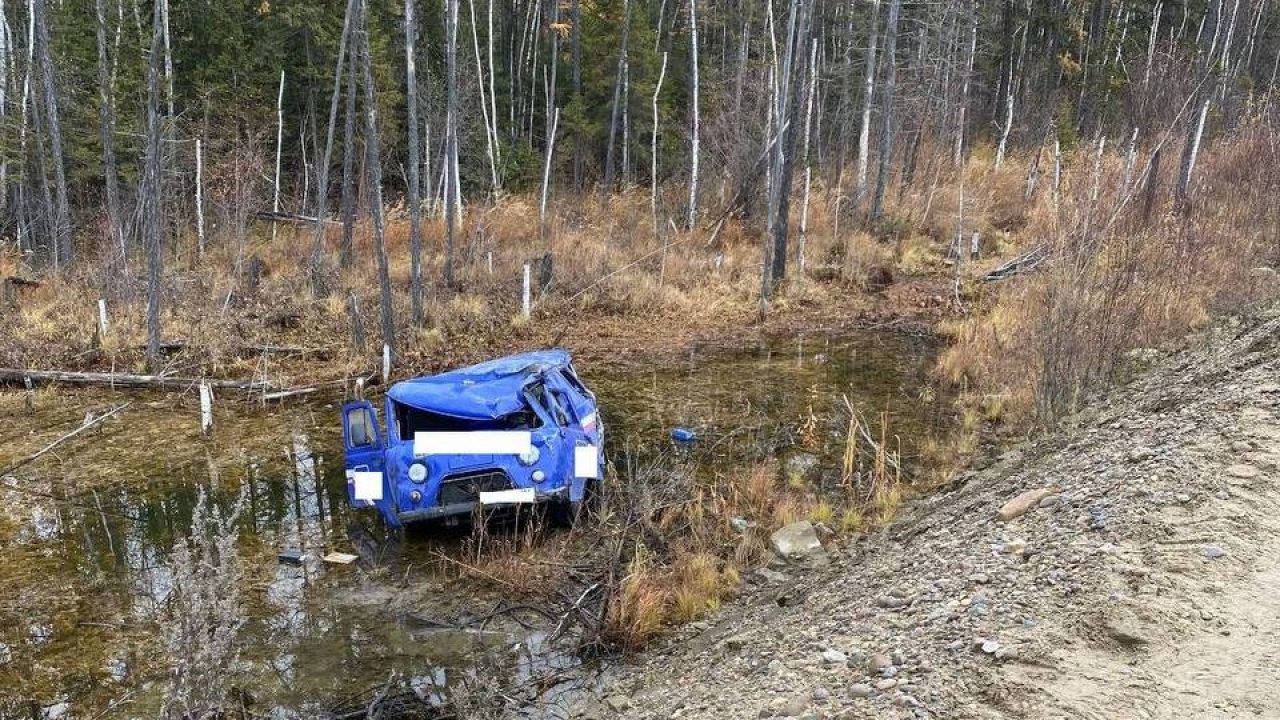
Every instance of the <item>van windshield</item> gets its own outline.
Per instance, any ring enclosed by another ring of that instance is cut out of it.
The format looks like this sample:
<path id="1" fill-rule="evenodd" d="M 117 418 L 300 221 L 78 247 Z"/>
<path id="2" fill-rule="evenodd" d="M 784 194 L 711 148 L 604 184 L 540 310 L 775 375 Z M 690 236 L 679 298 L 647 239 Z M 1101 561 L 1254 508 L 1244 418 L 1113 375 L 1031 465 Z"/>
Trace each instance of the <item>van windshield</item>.
<path id="1" fill-rule="evenodd" d="M 538 428 L 541 424 L 539 417 L 531 408 L 526 407 L 513 413 L 495 419 L 464 419 L 415 408 L 401 403 L 394 403 L 399 438 L 411 440 L 416 432 L 458 432 L 504 430 L 530 430 Z"/>

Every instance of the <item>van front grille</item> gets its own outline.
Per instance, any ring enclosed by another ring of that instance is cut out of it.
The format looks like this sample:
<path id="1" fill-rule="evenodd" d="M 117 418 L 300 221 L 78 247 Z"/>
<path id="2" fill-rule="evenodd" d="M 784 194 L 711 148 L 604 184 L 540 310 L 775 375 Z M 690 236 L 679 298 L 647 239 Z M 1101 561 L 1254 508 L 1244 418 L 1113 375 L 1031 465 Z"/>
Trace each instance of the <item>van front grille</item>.
<path id="1" fill-rule="evenodd" d="M 480 493 L 512 489 L 511 480 L 505 471 L 494 469 L 447 476 L 443 481 L 439 489 L 437 505 L 445 505 L 478 501 Z"/>

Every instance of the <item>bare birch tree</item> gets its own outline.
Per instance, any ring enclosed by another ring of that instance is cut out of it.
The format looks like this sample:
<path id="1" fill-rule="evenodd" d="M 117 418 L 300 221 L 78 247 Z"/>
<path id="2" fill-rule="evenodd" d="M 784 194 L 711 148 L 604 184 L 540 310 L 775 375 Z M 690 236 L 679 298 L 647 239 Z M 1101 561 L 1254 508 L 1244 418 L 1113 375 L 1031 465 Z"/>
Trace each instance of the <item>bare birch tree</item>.
<path id="1" fill-rule="evenodd" d="M 878 221 L 883 215 L 884 199 L 889 179 L 895 132 L 896 73 L 897 69 L 896 50 L 901 0 L 890 0 L 884 55 L 885 66 L 879 148 L 879 167 L 871 214 L 872 220 Z"/>
<path id="2" fill-rule="evenodd" d="M 414 8 L 414 0 L 405 0 L 404 13 L 407 121 L 409 217 L 410 221 L 410 286 L 412 322 L 416 325 L 423 323 L 424 315 L 421 263 L 422 246 L 420 168 L 419 127 L 415 41 L 417 30 Z M 477 48 L 477 65 L 479 57 Z"/>
<path id="3" fill-rule="evenodd" d="M 147 97 L 145 147 L 142 183 L 139 198 L 142 208 L 142 234 L 148 262 L 147 319 L 147 358 L 150 366 L 154 371 L 160 362 L 161 242 L 163 200 L 161 166 L 162 160 L 159 80 L 162 45 L 163 23 L 161 2 L 153 5 L 153 29 L 147 68 Z"/>
<path id="4" fill-rule="evenodd" d="M 285 85 L 285 73 L 283 69 L 280 74 L 279 89 L 278 89 L 276 110 L 277 124 L 275 162 L 273 180 L 273 213 L 277 215 L 280 213 L 280 180 L 283 145 L 283 105 Z M 277 237 L 277 231 L 278 225 L 274 217 L 272 223 L 272 242 L 274 243 Z"/>
<path id="5" fill-rule="evenodd" d="M 114 137 L 115 118 L 110 66 L 108 60 L 105 0 L 95 0 L 95 29 L 98 60 L 99 128 L 101 138 L 105 201 L 106 205 L 107 236 L 119 251 L 122 268 L 126 260 L 126 248 L 121 215 Z"/>
<path id="6" fill-rule="evenodd" d="M 1176 199 L 1180 207 L 1186 209 L 1190 198 L 1190 187 L 1200 148 L 1205 125 L 1208 113 L 1212 100 L 1212 95 L 1206 92 L 1195 121 L 1190 123 L 1181 161 L 1176 189 Z"/>
<path id="7" fill-rule="evenodd" d="M 631 7 L 631 0 L 623 0 L 623 25 L 620 50 L 616 67 L 616 73 L 611 108 L 604 174 L 601 192 L 612 192 L 614 188 L 614 179 L 615 169 L 614 154 L 623 98 L 624 73 L 628 60 L 628 50 L 632 18 Z"/>
<path id="8" fill-rule="evenodd" d="M 691 139 L 689 193 L 686 222 L 686 229 L 693 230 L 696 220 L 699 170 L 700 130 L 699 61 L 698 25 L 696 11 L 696 0 L 689 0 L 689 5 L 691 44 L 690 72 L 691 114 Z"/>
<path id="9" fill-rule="evenodd" d="M 797 65 L 803 69 L 803 51 L 809 5 L 801 0 L 789 3 L 784 52 L 774 63 L 772 76 L 773 94 L 770 113 L 776 133 L 769 148 L 771 161 L 769 174 L 768 215 L 761 289 L 761 309 L 766 311 L 774 286 L 785 277 L 791 189 L 793 168 L 794 126 L 792 115 L 796 85 Z"/>
<path id="10" fill-rule="evenodd" d="M 357 11 L 357 0 L 348 0 L 338 49 L 329 114 L 324 154 L 318 165 L 318 179 L 316 185 L 314 240 L 310 269 L 313 294 L 320 296 L 327 294 L 327 284 L 324 279 L 324 231 L 326 211 L 328 199 L 328 176 L 334 138 L 338 103 L 341 87 L 343 66 L 351 43 L 351 26 Z M 348 117 L 348 128 L 351 121 Z"/>
<path id="11" fill-rule="evenodd" d="M 874 92 L 874 84 L 876 72 L 876 57 L 879 32 L 878 23 L 881 0 L 873 0 L 870 21 L 869 44 L 864 65 L 863 92 L 864 91 L 858 140 L 857 165 L 855 178 L 854 207 L 860 208 L 866 196 L 870 132 Z"/>
<path id="12" fill-rule="evenodd" d="M 468 0 L 472 38 L 476 64 L 480 105 L 485 132 L 486 150 L 490 174 L 492 191 L 496 197 L 500 188 L 497 166 L 497 144 L 496 115 L 491 117 L 489 100 L 486 96 L 485 72 L 481 57 L 476 18 L 474 0 Z M 489 41 L 490 61 L 492 58 L 492 0 L 490 0 Z M 488 81 L 492 83 L 491 76 Z"/>
<path id="13" fill-rule="evenodd" d="M 358 64 L 352 60 L 348 64 L 345 88 L 343 140 L 343 156 L 342 160 L 340 210 L 342 223 L 339 264 L 343 269 L 352 265 L 354 250 L 354 228 L 357 197 L 354 165 L 356 161 L 356 125 L 358 110 L 357 102 L 359 91 Z M 337 78 L 341 77 L 340 69 L 335 76 L 335 91 L 339 87 Z"/>
<path id="14" fill-rule="evenodd" d="M 657 177 L 658 153 L 659 110 L 658 101 L 666 72 L 668 55 L 665 51 L 662 55 L 662 60 L 659 74 L 652 99 L 651 167 L 651 210 L 655 239 L 661 240 L 660 225 L 658 218 L 658 182 Z"/>
<path id="15" fill-rule="evenodd" d="M 447 94 L 446 123 L 445 193 L 446 215 L 446 250 L 444 268 L 444 284 L 449 287 L 455 287 L 454 254 L 457 230 L 459 209 L 457 181 L 458 139 L 458 79 L 457 56 L 458 0 L 446 0 L 446 90 Z"/>
<path id="16" fill-rule="evenodd" d="M 53 168 L 56 203 L 52 231 L 52 246 L 54 267 L 60 268 L 70 263 L 74 253 L 64 158 L 64 149 L 56 87 L 55 70 L 49 44 L 48 21 L 46 15 L 45 0 L 34 0 L 32 6 L 36 31 L 36 51 L 40 68 L 43 118 L 48 135 L 50 158 Z"/>
<path id="17" fill-rule="evenodd" d="M 378 269 L 383 343 L 386 352 L 394 359 L 397 351 L 389 265 L 385 247 L 385 233 L 381 185 L 382 177 L 378 132 L 376 95 L 372 70 L 373 59 L 370 48 L 367 0 L 362 0 L 360 37 L 361 45 L 360 60 L 363 74 L 365 109 L 365 131 L 366 161 L 370 195 L 369 202 L 373 231 L 374 251 Z"/>

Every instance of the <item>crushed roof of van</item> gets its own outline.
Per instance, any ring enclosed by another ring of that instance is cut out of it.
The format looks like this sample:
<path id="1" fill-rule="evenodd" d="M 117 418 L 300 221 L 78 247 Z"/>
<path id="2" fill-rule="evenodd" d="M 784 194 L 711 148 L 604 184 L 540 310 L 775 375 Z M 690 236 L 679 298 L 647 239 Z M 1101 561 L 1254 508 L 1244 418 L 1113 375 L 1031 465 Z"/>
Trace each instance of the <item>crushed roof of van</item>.
<path id="1" fill-rule="evenodd" d="M 551 367 L 568 367 L 571 358 L 567 351 L 556 349 L 518 354 L 434 375 L 415 378 L 395 383 L 387 393 L 393 401 L 421 410 L 466 419 L 496 419 L 519 411 L 525 407 L 522 391 L 529 377 Z"/>

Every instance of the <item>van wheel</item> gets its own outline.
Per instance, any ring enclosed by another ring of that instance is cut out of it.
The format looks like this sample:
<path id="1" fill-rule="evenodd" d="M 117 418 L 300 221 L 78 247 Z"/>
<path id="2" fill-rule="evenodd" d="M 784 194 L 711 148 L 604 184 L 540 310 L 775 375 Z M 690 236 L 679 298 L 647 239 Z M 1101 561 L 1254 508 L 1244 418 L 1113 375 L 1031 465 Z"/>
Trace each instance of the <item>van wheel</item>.
<path id="1" fill-rule="evenodd" d="M 553 517 L 557 525 L 565 527 L 571 527 L 589 522 L 594 516 L 600 505 L 600 495 L 597 480 L 590 480 L 585 484 L 582 500 L 557 503 Z"/>

